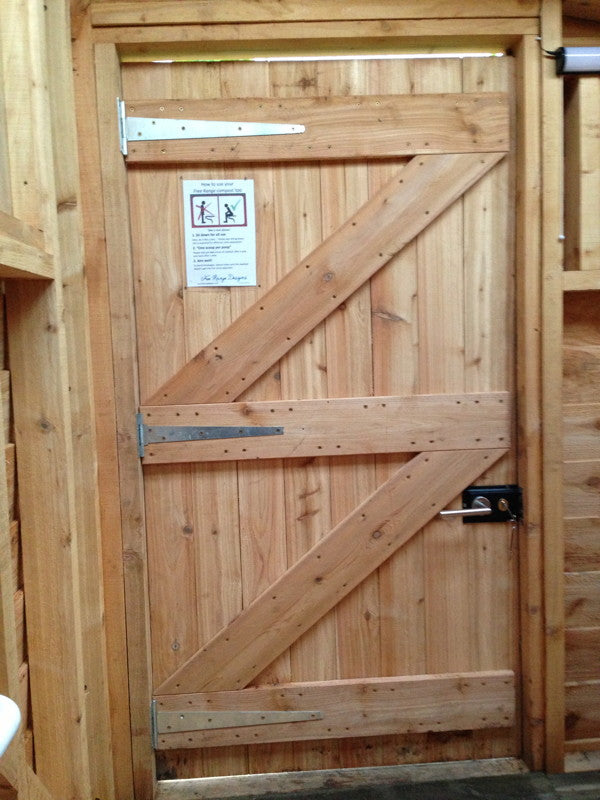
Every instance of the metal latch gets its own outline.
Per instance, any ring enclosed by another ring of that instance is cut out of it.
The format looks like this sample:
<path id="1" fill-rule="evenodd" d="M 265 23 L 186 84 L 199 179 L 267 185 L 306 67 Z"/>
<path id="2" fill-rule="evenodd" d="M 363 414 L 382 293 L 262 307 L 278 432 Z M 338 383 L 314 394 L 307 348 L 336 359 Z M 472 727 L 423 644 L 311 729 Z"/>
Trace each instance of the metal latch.
<path id="1" fill-rule="evenodd" d="M 473 486 L 466 488 L 462 495 L 462 508 L 455 510 L 447 510 L 440 512 L 440 516 L 448 517 L 457 516 L 462 516 L 465 523 L 498 522 L 515 522 L 521 519 L 523 515 L 522 490 L 518 485 L 498 485 L 496 486 Z"/>
<path id="2" fill-rule="evenodd" d="M 272 427 L 264 426 L 167 426 L 160 425 L 152 426 L 144 424 L 142 414 L 136 414 L 138 441 L 138 457 L 144 457 L 144 449 L 146 445 L 170 442 L 177 442 L 269 436 L 284 435 L 284 428 L 277 426 Z"/>
<path id="3" fill-rule="evenodd" d="M 207 711 L 158 711 L 156 700 L 153 699 L 151 708 L 153 743 L 155 750 L 158 746 L 158 735 L 171 733 L 217 729 L 246 727 L 251 726 L 319 720 L 323 718 L 323 712 L 316 710 L 299 710 Z"/>
<path id="4" fill-rule="evenodd" d="M 273 135 L 299 134 L 305 132 L 305 126 L 300 124 L 288 124 L 253 122 L 171 119 L 164 118 L 130 117 L 126 116 L 125 101 L 117 98 L 119 122 L 120 148 L 123 155 L 128 155 L 128 141 L 147 141 L 193 139 L 220 138 Z"/>

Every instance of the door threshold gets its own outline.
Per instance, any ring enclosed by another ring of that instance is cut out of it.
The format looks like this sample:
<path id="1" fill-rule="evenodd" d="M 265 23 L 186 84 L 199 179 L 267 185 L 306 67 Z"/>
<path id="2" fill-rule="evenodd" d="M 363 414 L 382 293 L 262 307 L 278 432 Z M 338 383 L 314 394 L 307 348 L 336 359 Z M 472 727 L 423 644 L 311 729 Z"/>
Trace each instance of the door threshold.
<path id="1" fill-rule="evenodd" d="M 241 775 L 205 778 L 169 780 L 158 781 L 155 800 L 218 800 L 256 795 L 266 799 L 271 794 L 287 793 L 291 795 L 324 788 L 334 789 L 402 782 L 413 784 L 442 780 L 473 778 L 525 773 L 529 771 L 524 762 L 516 758 L 497 758 L 492 759 L 391 766 Z"/>

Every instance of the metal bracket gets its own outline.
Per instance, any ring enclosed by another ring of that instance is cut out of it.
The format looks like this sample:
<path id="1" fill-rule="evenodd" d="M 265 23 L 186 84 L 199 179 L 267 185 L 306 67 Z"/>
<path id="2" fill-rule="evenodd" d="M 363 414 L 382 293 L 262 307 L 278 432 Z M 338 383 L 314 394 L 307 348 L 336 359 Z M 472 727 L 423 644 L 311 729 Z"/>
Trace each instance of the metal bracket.
<path id="1" fill-rule="evenodd" d="M 119 117 L 120 148 L 125 157 L 128 152 L 128 141 L 146 141 L 221 138 L 273 135 L 286 135 L 304 133 L 305 125 L 255 122 L 200 120 L 136 117 L 127 117 L 125 107 L 125 102 L 117 98 Z"/>
<path id="2" fill-rule="evenodd" d="M 153 751 L 158 749 L 157 707 L 157 701 L 154 699 L 152 699 L 150 707 L 150 717 L 151 739 Z"/>
<path id="3" fill-rule="evenodd" d="M 250 426 L 243 427 L 235 426 L 149 426 L 144 424 L 142 414 L 138 413 L 136 417 L 138 440 L 138 456 L 143 458 L 145 446 L 167 442 L 179 442 L 220 439 L 243 438 L 265 436 L 284 435 L 284 427 Z"/>
<path id="4" fill-rule="evenodd" d="M 126 114 L 124 101 L 117 97 L 117 109 L 119 132 L 120 151 L 125 157 L 128 153 L 127 137 L 126 128 Z"/>
<path id="5" fill-rule="evenodd" d="M 271 711 L 264 710 L 246 711 L 157 711 L 156 706 L 156 701 L 153 701 L 152 709 L 153 727 L 153 745 L 156 749 L 158 735 L 163 734 L 194 731 L 244 727 L 316 720 L 323 718 L 323 712 L 314 710 L 308 711 L 283 710 Z"/>

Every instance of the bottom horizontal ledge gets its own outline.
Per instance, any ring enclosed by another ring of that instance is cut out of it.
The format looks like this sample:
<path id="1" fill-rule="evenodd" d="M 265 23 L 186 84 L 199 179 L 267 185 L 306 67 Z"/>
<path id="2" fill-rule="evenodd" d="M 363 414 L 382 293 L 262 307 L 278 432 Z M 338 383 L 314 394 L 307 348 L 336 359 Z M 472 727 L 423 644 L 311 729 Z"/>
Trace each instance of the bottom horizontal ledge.
<path id="1" fill-rule="evenodd" d="M 235 691 L 158 696 L 154 705 L 155 723 L 155 748 L 161 750 L 351 737 L 490 729 L 512 727 L 515 722 L 515 694 L 514 675 L 509 669 L 483 672 L 315 682 L 251 688 Z M 257 712 L 265 718 L 256 725 Z M 280 721 L 288 713 L 289 721 Z M 177 725 L 171 721 L 178 716 Z"/>

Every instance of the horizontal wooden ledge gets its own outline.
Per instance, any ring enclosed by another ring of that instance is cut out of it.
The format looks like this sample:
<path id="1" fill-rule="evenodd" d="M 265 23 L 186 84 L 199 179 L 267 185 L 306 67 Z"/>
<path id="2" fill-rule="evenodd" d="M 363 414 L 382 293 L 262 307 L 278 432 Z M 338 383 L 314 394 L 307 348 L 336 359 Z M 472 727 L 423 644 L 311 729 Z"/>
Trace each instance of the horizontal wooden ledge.
<path id="1" fill-rule="evenodd" d="M 410 156 L 421 154 L 508 152 L 509 146 L 509 119 L 507 95 L 503 93 L 480 93 L 297 98 L 292 99 L 252 98 L 202 101 L 184 100 L 125 101 L 127 117 L 171 119 L 183 120 L 200 120 L 303 124 L 306 132 L 296 134 L 198 139 L 175 139 L 152 141 L 130 140 L 127 163 L 162 162 L 203 162 L 231 160 L 251 162 L 286 160 L 329 160 Z"/>
<path id="2" fill-rule="evenodd" d="M 478 0 L 404 0 L 401 4 L 394 0 L 347 0 L 342 4 L 334 0 L 314 2 L 303 0 L 289 0 L 285 3 L 257 3 L 250 0 L 221 0 L 217 3 L 207 0 L 156 0 L 152 4 L 135 2 L 91 2 L 91 21 L 93 26 L 150 25 L 169 25 L 203 23 L 241 23 L 248 22 L 373 20 L 441 18 L 498 17 L 538 17 L 540 5 L 539 0 L 506 0 L 501 4 L 488 5 Z"/>
<path id="3" fill-rule="evenodd" d="M 563 272 L 563 291 L 587 291 L 600 290 L 600 269 L 593 269 L 589 270 L 571 270 Z"/>
<path id="4" fill-rule="evenodd" d="M 398 734 L 501 728 L 513 726 L 515 719 L 515 689 L 513 672 L 506 670 L 414 676 L 397 678 L 375 678 L 290 684 L 233 691 L 157 696 L 157 713 L 175 711 L 180 712 L 209 711 L 217 717 L 222 711 L 318 711 L 323 718 L 303 721 L 183 731 L 158 734 L 158 749 L 186 748 L 347 737 Z"/>
<path id="5" fill-rule="evenodd" d="M 208 59 L 218 57 L 236 59 L 298 55 L 317 57 L 328 55 L 369 55 L 422 53 L 425 49 L 433 59 L 440 52 L 501 52 L 515 45 L 523 35 L 538 35 L 538 23 L 536 18 L 455 18 L 449 19 L 383 20 L 257 23 L 231 25 L 223 24 L 206 24 L 154 26 L 97 27 L 91 32 L 96 43 L 115 43 L 121 60 L 127 62 L 146 62 L 161 58 L 186 61 L 201 58 Z"/>
<path id="6" fill-rule="evenodd" d="M 568 753 L 583 753 L 587 751 L 600 751 L 600 737 L 594 737 L 596 738 L 582 739 L 577 739 L 569 741 L 565 741 L 565 751 Z M 596 769 L 598 768 L 597 764 L 589 764 L 587 769 Z M 568 771 L 574 771 L 572 770 L 567 770 Z"/>
<path id="7" fill-rule="evenodd" d="M 54 258 L 43 249 L 43 233 L 20 220 L 0 211 L 0 278 L 52 279 L 54 275 Z"/>
<path id="8" fill-rule="evenodd" d="M 161 443 L 146 445 L 143 463 L 149 464 L 307 457 L 444 450 L 482 449 L 510 446 L 511 402 L 508 392 L 452 395 L 426 395 L 267 402 L 240 402 L 227 404 L 144 406 L 141 411 L 144 424 L 150 426 L 283 427 L 283 435 Z"/>

